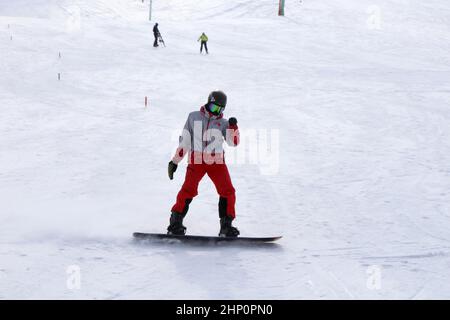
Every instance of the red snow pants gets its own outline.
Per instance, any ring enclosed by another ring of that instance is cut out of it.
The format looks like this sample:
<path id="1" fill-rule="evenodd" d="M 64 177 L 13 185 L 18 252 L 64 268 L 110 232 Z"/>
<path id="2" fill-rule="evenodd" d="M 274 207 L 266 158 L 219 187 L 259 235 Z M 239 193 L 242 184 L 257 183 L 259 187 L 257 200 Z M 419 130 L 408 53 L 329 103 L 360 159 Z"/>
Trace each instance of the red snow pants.
<path id="1" fill-rule="evenodd" d="M 202 163 L 198 164 L 190 163 L 187 167 L 185 179 L 182 187 L 177 196 L 176 202 L 171 211 L 182 213 L 185 209 L 186 203 L 189 203 L 198 193 L 198 187 L 199 183 L 206 173 L 213 182 L 220 197 L 226 199 L 226 215 L 235 218 L 235 204 L 236 200 L 235 195 L 235 190 L 232 184 L 228 169 L 225 163 L 214 163 L 210 164 Z"/>

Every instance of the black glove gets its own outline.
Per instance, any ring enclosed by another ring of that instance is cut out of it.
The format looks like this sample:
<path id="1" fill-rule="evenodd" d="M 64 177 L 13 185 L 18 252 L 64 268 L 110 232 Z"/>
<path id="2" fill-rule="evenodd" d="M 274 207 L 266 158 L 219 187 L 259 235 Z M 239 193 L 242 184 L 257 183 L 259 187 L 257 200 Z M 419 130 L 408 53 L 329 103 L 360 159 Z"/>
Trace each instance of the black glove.
<path id="1" fill-rule="evenodd" d="M 230 126 L 236 126 L 237 124 L 237 119 L 233 117 L 230 117 L 228 121 Z"/>
<path id="2" fill-rule="evenodd" d="M 172 161 L 170 161 L 168 165 L 168 173 L 170 180 L 173 180 L 173 175 L 176 170 L 178 165 L 176 164 Z"/>

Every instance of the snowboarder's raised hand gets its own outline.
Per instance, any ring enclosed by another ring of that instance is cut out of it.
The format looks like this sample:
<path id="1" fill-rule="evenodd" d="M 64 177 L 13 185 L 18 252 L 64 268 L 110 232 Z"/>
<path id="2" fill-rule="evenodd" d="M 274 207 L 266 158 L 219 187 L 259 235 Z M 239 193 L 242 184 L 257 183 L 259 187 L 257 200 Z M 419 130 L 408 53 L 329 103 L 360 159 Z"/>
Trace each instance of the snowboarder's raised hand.
<path id="1" fill-rule="evenodd" d="M 240 137 L 238 128 L 237 123 L 237 119 L 234 117 L 232 117 L 228 119 L 228 128 L 227 130 L 226 141 L 229 146 L 236 147 L 239 143 L 239 137 Z"/>
<path id="2" fill-rule="evenodd" d="M 177 164 L 176 164 L 172 161 L 170 161 L 168 165 L 168 175 L 171 181 L 172 179 L 173 181 L 173 175 L 174 173 L 177 169 Z"/>

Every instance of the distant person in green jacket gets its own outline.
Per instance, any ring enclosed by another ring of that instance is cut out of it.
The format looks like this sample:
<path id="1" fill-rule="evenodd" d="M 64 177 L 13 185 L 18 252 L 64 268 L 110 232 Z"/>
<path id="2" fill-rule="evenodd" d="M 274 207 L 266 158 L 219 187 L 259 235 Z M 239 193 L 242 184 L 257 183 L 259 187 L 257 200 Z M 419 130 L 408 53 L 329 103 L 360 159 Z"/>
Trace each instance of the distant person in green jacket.
<path id="1" fill-rule="evenodd" d="M 208 54 L 208 50 L 207 45 L 208 38 L 204 32 L 203 32 L 201 36 L 199 37 L 198 41 L 201 41 L 201 44 L 200 53 L 202 53 L 203 46 L 204 48 L 205 46 L 206 54 Z"/>

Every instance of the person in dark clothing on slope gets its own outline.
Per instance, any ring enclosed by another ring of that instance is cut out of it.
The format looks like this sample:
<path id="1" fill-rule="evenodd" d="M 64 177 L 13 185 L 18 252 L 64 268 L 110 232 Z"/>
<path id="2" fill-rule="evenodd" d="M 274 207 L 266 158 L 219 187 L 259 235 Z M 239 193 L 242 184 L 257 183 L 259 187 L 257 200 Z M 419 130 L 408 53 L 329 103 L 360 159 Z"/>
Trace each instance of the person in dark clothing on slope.
<path id="1" fill-rule="evenodd" d="M 153 26 L 154 42 L 153 46 L 156 47 L 160 46 L 158 44 L 158 39 L 160 35 L 160 33 L 158 27 L 158 23 L 155 23 L 154 28 Z"/>

